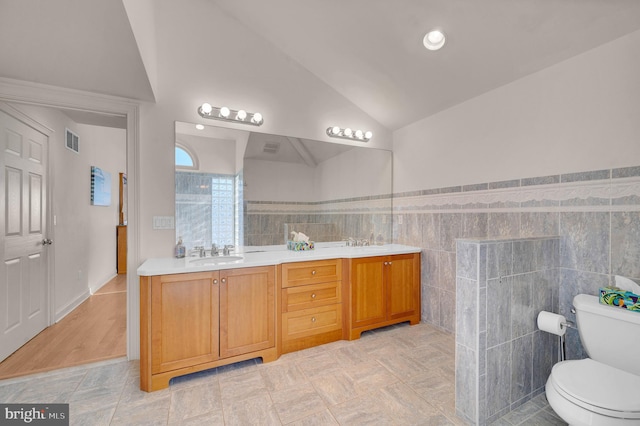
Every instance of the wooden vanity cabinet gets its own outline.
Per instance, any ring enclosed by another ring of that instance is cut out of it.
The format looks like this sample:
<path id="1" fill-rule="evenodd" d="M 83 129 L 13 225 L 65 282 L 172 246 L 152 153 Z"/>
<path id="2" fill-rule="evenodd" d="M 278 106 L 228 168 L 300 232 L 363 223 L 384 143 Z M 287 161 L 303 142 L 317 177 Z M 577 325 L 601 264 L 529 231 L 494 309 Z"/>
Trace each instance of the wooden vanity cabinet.
<path id="1" fill-rule="evenodd" d="M 349 259 L 350 303 L 350 310 L 348 323 L 349 340 L 357 339 L 363 331 L 402 322 L 409 321 L 412 325 L 420 322 L 420 253 L 412 254 L 359 258 Z"/>
<path id="2" fill-rule="evenodd" d="M 248 359 L 262 357 L 264 362 L 277 359 L 275 322 L 277 305 L 276 293 L 275 266 L 192 273 L 140 277 L 141 311 L 141 340 L 140 381 L 142 390 L 151 391 L 168 387 L 169 380 L 174 377 Z"/>
<path id="3" fill-rule="evenodd" d="M 343 339 L 343 306 L 342 302 L 343 286 L 346 281 L 343 277 L 343 259 L 330 259 L 317 261 L 286 263 L 281 266 L 281 292 L 282 304 L 281 327 L 281 352 L 285 353 L 307 348 Z"/>
<path id="4" fill-rule="evenodd" d="M 150 305 L 151 374 L 157 374 L 214 361 L 219 359 L 219 323 L 218 318 L 219 292 L 217 275 L 209 272 L 158 276 L 151 279 Z"/>
<path id="5" fill-rule="evenodd" d="M 275 268 L 271 266 L 244 268 L 220 271 L 220 357 L 225 358 L 275 347 L 275 325 L 276 321 L 275 298 Z"/>

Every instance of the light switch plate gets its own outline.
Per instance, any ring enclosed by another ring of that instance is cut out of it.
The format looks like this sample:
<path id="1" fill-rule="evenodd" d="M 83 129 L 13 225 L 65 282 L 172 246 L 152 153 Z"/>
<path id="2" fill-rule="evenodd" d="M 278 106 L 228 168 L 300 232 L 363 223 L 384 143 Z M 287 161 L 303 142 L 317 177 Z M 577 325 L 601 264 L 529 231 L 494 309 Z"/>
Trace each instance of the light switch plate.
<path id="1" fill-rule="evenodd" d="M 175 229 L 175 221 L 174 216 L 153 216 L 153 230 L 160 230 Z"/>

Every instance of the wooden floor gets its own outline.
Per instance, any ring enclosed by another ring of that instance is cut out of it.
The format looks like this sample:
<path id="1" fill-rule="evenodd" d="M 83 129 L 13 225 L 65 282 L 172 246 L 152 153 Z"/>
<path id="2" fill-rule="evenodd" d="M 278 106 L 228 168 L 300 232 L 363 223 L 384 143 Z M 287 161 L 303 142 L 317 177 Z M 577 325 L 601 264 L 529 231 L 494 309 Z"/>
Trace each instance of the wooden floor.
<path id="1" fill-rule="evenodd" d="M 118 275 L 60 321 L 44 330 L 2 362 L 0 364 L 0 379 L 3 379 L 120 357 L 126 356 L 126 275 Z"/>

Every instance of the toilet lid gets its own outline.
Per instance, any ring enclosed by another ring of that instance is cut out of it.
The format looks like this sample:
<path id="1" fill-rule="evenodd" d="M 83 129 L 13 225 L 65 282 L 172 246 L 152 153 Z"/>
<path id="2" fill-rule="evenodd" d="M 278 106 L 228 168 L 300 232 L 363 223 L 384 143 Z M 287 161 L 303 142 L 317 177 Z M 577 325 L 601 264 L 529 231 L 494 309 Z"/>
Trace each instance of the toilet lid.
<path id="1" fill-rule="evenodd" d="M 561 362 L 553 366 L 552 373 L 554 385 L 558 391 L 571 401 L 589 410 L 613 417 L 633 419 L 640 419 L 640 376 L 588 359 Z"/>

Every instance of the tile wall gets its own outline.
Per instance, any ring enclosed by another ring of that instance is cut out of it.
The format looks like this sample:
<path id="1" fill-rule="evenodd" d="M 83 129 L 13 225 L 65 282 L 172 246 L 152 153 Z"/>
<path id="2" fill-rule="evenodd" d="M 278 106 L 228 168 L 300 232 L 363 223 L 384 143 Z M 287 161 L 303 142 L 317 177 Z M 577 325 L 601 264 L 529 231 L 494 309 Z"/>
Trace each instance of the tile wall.
<path id="1" fill-rule="evenodd" d="M 598 287 L 609 284 L 615 274 L 626 276 L 640 282 L 640 167 L 623 168 L 529 178 L 435 189 L 427 189 L 394 195 L 394 242 L 422 247 L 422 317 L 424 321 L 452 333 L 456 331 L 456 238 L 515 238 L 545 236 L 560 236 L 559 259 L 559 312 L 571 320 L 576 320 L 570 312 L 572 297 L 579 293 L 597 294 Z M 576 331 L 571 329 L 567 334 L 567 354 L 569 359 L 585 357 Z"/>
<path id="2" fill-rule="evenodd" d="M 304 231 L 313 241 L 338 241 L 348 238 L 370 238 L 372 232 L 376 237 L 381 236 L 382 240 L 387 243 L 391 241 L 391 196 L 378 196 L 321 202 L 271 202 L 245 201 L 244 206 L 245 217 L 244 224 L 245 245 L 274 245 L 284 244 L 285 225 L 291 223 L 299 225 L 317 224 L 318 226 L 308 226 L 308 233 Z"/>
<path id="3" fill-rule="evenodd" d="M 478 425 L 485 425 L 503 416 L 544 391 L 544 386 L 553 365 L 558 359 L 559 337 L 536 329 L 536 314 L 543 310 L 557 313 L 559 302 L 559 263 L 560 237 L 543 237 L 538 238 L 487 240 L 457 240 L 456 343 L 456 409 L 458 415 Z"/>

